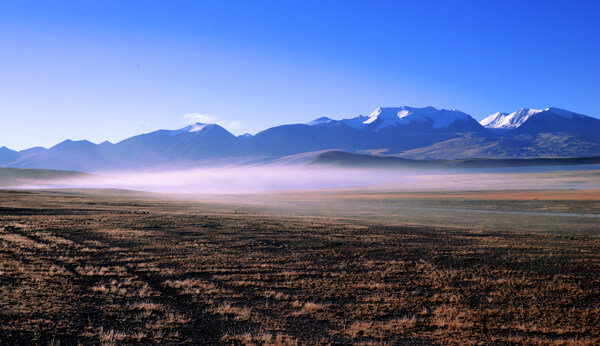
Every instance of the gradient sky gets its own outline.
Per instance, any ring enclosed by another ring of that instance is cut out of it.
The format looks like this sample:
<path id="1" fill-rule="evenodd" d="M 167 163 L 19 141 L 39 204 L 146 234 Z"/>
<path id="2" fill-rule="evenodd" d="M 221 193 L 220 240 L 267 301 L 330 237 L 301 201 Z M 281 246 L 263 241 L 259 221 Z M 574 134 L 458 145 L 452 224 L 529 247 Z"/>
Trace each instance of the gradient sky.
<path id="1" fill-rule="evenodd" d="M 460 109 L 479 120 L 496 111 L 511 112 L 521 107 L 535 108 L 558 107 L 593 116 L 600 117 L 600 1 L 222 1 L 58 1 L 0 0 L 0 145 L 19 150 L 39 145 L 49 147 L 65 139 L 115 142 L 136 134 L 162 129 L 176 129 L 198 120 L 217 121 L 235 134 L 252 133 L 283 123 L 303 123 L 321 116 L 344 118 L 367 114 L 379 106 L 429 106 Z"/>

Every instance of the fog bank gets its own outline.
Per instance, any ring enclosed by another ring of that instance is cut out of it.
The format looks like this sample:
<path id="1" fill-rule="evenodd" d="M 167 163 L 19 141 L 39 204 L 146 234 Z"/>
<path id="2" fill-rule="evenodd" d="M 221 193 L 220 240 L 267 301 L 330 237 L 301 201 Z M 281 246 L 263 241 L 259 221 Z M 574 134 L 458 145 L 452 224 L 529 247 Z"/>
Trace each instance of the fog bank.
<path id="1" fill-rule="evenodd" d="M 252 193 L 286 191 L 334 189 L 357 189 L 406 191 L 417 190 L 487 190 L 510 189 L 579 189 L 600 188 L 600 175 L 598 170 L 581 170 L 563 171 L 543 170 L 522 172 L 517 170 L 494 173 L 489 170 L 420 170 L 301 168 L 302 167 L 285 167 L 203 168 L 173 171 L 115 173 L 55 181 L 49 185 L 43 183 L 43 187 L 66 188 L 106 188 L 135 190 L 164 193 Z"/>

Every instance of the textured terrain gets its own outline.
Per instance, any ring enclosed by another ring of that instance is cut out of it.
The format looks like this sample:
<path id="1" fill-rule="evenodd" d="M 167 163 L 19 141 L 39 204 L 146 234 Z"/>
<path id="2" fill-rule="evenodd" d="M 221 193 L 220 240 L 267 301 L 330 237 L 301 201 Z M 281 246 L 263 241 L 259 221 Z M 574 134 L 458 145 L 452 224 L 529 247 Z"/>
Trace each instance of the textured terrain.
<path id="1" fill-rule="evenodd" d="M 316 343 L 468 343 L 485 342 L 516 343 L 597 344 L 600 340 L 600 239 L 596 236 L 574 236 L 566 232 L 558 235 L 460 227 L 439 227 L 383 223 L 354 219 L 290 216 L 260 213 L 247 214 L 232 206 L 171 201 L 125 195 L 117 191 L 89 193 L 76 192 L 2 191 L 0 197 L 0 341 L 4 344 L 59 343 L 108 344 L 137 342 L 179 344 L 230 342 L 274 344 Z"/>

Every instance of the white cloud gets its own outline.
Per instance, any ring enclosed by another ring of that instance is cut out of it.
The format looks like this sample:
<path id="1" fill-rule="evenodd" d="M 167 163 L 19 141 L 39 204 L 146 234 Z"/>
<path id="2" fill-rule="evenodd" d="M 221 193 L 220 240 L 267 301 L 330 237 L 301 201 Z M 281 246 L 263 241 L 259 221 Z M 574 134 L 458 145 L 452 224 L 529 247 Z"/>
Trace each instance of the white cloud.
<path id="1" fill-rule="evenodd" d="M 243 123 L 240 121 L 226 121 L 222 120 L 217 117 L 211 115 L 198 113 L 190 113 L 184 115 L 184 119 L 185 119 L 194 123 L 200 123 L 217 124 L 223 127 L 232 132 L 237 132 L 243 130 Z"/>
<path id="2" fill-rule="evenodd" d="M 238 130 L 243 128 L 243 126 L 242 122 L 238 121 L 233 121 L 231 122 L 230 122 L 223 127 L 227 127 L 229 130 L 229 128 L 233 130 Z"/>
<path id="3" fill-rule="evenodd" d="M 183 115 L 185 119 L 190 120 L 194 122 L 209 123 L 216 123 L 218 122 L 218 118 L 210 115 L 198 113 L 190 113 L 190 114 Z"/>

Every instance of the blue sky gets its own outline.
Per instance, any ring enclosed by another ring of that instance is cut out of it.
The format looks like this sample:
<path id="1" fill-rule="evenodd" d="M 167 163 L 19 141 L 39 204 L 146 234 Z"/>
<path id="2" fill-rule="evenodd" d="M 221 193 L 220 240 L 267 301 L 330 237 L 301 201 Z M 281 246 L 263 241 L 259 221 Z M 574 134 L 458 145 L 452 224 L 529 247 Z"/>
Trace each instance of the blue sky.
<path id="1" fill-rule="evenodd" d="M 115 142 L 138 133 L 179 128 L 199 119 L 220 123 L 235 134 L 252 133 L 280 124 L 306 122 L 321 116 L 344 118 L 369 113 L 379 106 L 433 106 L 439 108 L 457 108 L 479 119 L 497 111 L 511 112 L 521 107 L 537 108 L 558 107 L 597 117 L 600 113 L 600 1 L 162 1 L 54 1 L 0 0 L 0 146 L 22 149 L 38 145 L 49 147 L 67 138 Z"/>

